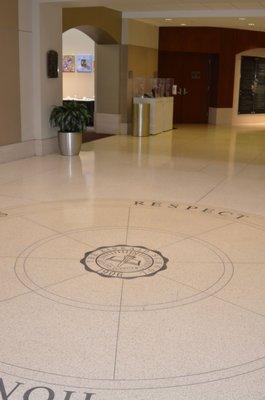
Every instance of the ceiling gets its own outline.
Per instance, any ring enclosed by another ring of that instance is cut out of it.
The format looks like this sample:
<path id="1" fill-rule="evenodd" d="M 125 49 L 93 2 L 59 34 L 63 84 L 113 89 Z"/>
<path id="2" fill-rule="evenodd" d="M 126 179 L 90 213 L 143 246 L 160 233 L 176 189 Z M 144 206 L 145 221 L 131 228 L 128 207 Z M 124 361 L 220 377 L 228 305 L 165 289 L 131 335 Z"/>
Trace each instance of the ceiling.
<path id="1" fill-rule="evenodd" d="M 265 31 L 265 0 L 234 0 L 230 1 L 214 0 L 131 0 L 36 0 L 34 1 L 45 2 L 59 3 L 64 7 L 81 7 L 102 6 L 111 8 L 122 12 L 124 18 L 135 19 L 140 20 L 158 26 L 180 26 L 185 23 L 188 26 L 204 26 L 234 28 Z M 246 18 L 244 21 L 238 18 Z"/>
<path id="2" fill-rule="evenodd" d="M 193 27 L 197 26 L 210 27 L 217 27 L 226 28 L 239 29 L 261 31 L 265 31 L 265 17 L 257 18 L 250 17 L 243 20 L 241 18 L 235 17 L 230 18 L 224 17 L 219 18 L 213 17 L 208 18 L 174 18 L 170 21 L 166 21 L 163 17 L 163 19 L 138 19 L 140 21 L 154 25 L 159 27 L 172 26 L 184 26 Z"/>

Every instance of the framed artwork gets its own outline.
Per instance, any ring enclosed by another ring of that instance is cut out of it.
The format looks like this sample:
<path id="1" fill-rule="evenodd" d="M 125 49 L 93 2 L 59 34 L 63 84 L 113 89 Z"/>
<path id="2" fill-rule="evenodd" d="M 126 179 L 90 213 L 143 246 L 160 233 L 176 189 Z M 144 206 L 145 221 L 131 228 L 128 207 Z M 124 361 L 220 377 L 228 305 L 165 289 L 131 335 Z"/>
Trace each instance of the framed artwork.
<path id="1" fill-rule="evenodd" d="M 63 72 L 75 72 L 75 56 L 73 55 L 64 55 L 63 58 L 63 66 L 62 68 Z"/>
<path id="2" fill-rule="evenodd" d="M 93 55 L 77 55 L 76 58 L 76 68 L 77 72 L 82 73 L 92 73 L 93 71 L 94 58 Z"/>

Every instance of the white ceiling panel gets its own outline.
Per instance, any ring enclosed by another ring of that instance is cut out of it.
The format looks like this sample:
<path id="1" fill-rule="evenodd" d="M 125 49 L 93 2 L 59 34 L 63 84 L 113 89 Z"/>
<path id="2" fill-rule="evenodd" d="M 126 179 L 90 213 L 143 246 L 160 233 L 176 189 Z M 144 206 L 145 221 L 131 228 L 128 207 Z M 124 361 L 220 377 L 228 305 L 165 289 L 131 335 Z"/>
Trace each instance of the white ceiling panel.
<path id="1" fill-rule="evenodd" d="M 123 12 L 123 17 L 126 18 L 136 19 L 159 26 L 178 26 L 185 22 L 189 26 L 206 26 L 234 28 L 265 31 L 265 0 L 233 0 L 229 1 L 215 0 L 122 0 L 33 0 L 40 2 L 55 2 L 59 3 L 64 7 L 105 6 Z M 172 18 L 173 22 L 166 22 L 164 18 Z M 238 17 L 245 17 L 247 21 L 240 21 Z M 248 23 L 254 23 L 254 26 L 249 26 Z"/>
<path id="2" fill-rule="evenodd" d="M 182 24 L 186 24 L 187 27 L 205 26 L 208 27 L 218 27 L 249 30 L 265 31 L 265 18 L 252 18 L 242 21 L 237 18 L 175 18 L 171 21 L 166 21 L 163 19 L 159 19 L 139 20 L 153 25 L 166 27 L 171 26 L 182 26 Z M 253 24 L 254 22 L 254 26 L 250 25 L 248 24 Z"/>
<path id="3" fill-rule="evenodd" d="M 122 11 L 140 11 L 169 10 L 184 10 L 182 9 L 191 10 L 218 9 L 259 9 L 264 7 L 265 0 L 256 1 L 244 0 L 221 1 L 223 0 L 185 0 L 181 1 L 177 0 L 56 0 L 34 0 L 41 2 L 57 2 L 62 4 L 65 6 L 93 6 L 102 5 Z"/>

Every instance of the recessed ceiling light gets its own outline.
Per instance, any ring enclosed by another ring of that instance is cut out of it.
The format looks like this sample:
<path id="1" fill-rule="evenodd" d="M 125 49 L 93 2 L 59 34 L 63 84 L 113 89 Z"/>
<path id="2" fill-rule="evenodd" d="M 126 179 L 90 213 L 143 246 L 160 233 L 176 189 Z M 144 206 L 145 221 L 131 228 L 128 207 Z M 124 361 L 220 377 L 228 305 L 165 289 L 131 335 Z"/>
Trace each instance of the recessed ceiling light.
<path id="1" fill-rule="evenodd" d="M 248 23 L 249 26 L 255 26 L 255 23 Z"/>
<path id="2" fill-rule="evenodd" d="M 187 24 L 186 23 L 182 23 L 179 25 L 183 26 L 187 26 Z"/>
<path id="3" fill-rule="evenodd" d="M 247 19 L 244 17 L 239 17 L 238 19 L 242 21 L 245 21 Z"/>
<path id="4" fill-rule="evenodd" d="M 170 18 L 165 18 L 165 21 L 172 21 L 174 19 Z"/>

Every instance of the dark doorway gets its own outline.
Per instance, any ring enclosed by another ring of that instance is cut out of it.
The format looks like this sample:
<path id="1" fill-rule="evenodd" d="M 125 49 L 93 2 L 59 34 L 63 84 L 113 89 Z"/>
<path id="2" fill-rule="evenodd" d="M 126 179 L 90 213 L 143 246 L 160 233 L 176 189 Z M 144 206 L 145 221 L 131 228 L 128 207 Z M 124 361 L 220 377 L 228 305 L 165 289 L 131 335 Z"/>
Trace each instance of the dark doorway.
<path id="1" fill-rule="evenodd" d="M 173 77 L 178 88 L 178 95 L 174 96 L 174 123 L 208 123 L 208 116 L 210 91 L 210 66 L 208 54 L 171 52 L 161 52 L 159 66 L 159 77 Z"/>

